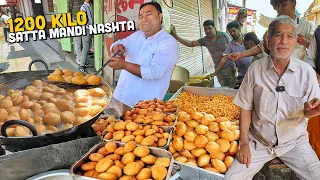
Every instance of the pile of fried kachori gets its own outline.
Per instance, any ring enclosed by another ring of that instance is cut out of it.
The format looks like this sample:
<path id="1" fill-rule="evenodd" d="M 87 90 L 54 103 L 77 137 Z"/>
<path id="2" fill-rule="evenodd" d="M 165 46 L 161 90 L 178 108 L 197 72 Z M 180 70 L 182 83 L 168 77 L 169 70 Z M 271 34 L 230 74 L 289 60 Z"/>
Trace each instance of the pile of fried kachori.
<path id="1" fill-rule="evenodd" d="M 141 124 L 153 125 L 162 126 L 173 126 L 176 120 L 176 116 L 177 106 L 171 101 L 164 102 L 155 98 L 155 99 L 151 100 L 147 100 L 139 102 L 132 110 L 125 111 L 123 119 L 126 120 L 131 120 L 134 122 Z"/>
<path id="2" fill-rule="evenodd" d="M 87 74 L 85 77 L 83 73 L 79 72 L 73 72 L 69 69 L 65 69 L 64 72 L 62 69 L 58 68 L 51 74 L 47 77 L 48 81 L 55 82 L 64 82 L 79 85 L 100 85 L 102 81 L 102 79 L 98 76 L 91 74 Z"/>
<path id="3" fill-rule="evenodd" d="M 122 180 L 129 180 L 133 179 L 142 180 L 149 179 L 162 180 L 166 178 L 171 161 L 169 158 L 163 157 L 157 157 L 153 155 L 148 147 L 144 146 L 139 146 L 133 141 L 130 142 L 121 147 L 114 142 L 107 142 L 104 147 L 101 147 L 97 152 L 90 154 L 89 158 L 87 162 L 81 165 L 81 168 L 83 172 L 83 176 L 96 178 L 100 179 L 115 180 L 117 179 Z"/>
<path id="4" fill-rule="evenodd" d="M 172 153 L 175 160 L 184 163 L 200 167 L 218 173 L 225 173 L 232 163 L 234 157 L 238 150 L 238 144 L 237 140 L 240 138 L 239 121 L 232 122 L 227 118 L 222 117 L 220 118 L 216 118 L 210 114 L 197 112 L 195 109 L 191 108 L 186 112 L 181 110 L 178 114 L 178 121 L 176 125 L 174 135 L 169 147 L 169 152 Z"/>
<path id="5" fill-rule="evenodd" d="M 156 126 L 157 125 L 144 125 L 138 124 L 129 120 L 123 121 L 121 120 L 116 122 L 112 122 L 107 126 L 106 131 L 107 132 L 104 136 L 104 139 L 109 140 L 113 140 L 117 141 L 126 142 L 134 141 L 138 144 L 140 144 L 144 146 L 163 147 L 166 145 L 169 140 L 170 132 L 166 132 L 164 128 Z"/>

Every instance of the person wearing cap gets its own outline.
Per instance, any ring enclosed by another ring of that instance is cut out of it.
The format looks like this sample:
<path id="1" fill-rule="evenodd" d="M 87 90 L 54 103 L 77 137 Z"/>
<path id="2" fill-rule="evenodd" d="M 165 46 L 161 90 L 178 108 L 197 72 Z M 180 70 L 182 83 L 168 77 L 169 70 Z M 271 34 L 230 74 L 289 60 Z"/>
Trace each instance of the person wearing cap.
<path id="1" fill-rule="evenodd" d="M 155 98 L 159 99 L 163 99 L 169 87 L 171 76 L 176 63 L 179 57 L 179 48 L 178 43 L 165 29 L 162 25 L 162 10 L 160 5 L 155 2 L 148 2 L 140 6 L 139 15 L 139 30 L 125 38 L 117 41 L 110 46 L 110 51 L 113 55 L 116 53 L 125 56 L 125 60 L 123 57 L 114 57 L 109 59 L 113 60 L 109 64 L 110 67 L 116 70 L 121 70 L 121 72 L 113 97 L 124 104 L 133 107 L 138 102 L 142 100 L 146 100 Z"/>
<path id="2" fill-rule="evenodd" d="M 248 10 L 245 8 L 240 8 L 238 12 L 235 20 L 238 21 L 239 25 L 240 23 L 241 28 L 241 32 L 242 34 L 246 34 L 247 32 L 247 26 L 245 25 L 248 14 Z"/>
<path id="3" fill-rule="evenodd" d="M 295 9 L 296 5 L 296 0 L 270 0 L 270 3 L 277 12 L 279 17 L 281 15 L 286 15 L 288 16 L 295 21 L 296 31 L 298 35 L 297 39 L 297 43 L 294 50 L 293 56 L 301 60 L 306 61 L 306 57 L 307 49 L 309 45 L 314 29 L 312 23 L 307 20 L 304 19 L 297 16 L 296 13 Z M 265 52 L 265 48 L 267 48 L 263 46 L 263 40 L 259 45 L 255 47 L 245 51 L 241 53 L 233 53 L 229 55 L 229 58 L 234 61 L 236 61 L 242 57 L 254 56 L 262 52 Z M 309 61 L 306 62 L 310 63 Z"/>
<path id="4" fill-rule="evenodd" d="M 205 33 L 205 36 L 197 40 L 195 40 L 191 41 L 180 37 L 177 33 L 175 28 L 173 24 L 171 30 L 173 37 L 174 37 L 182 44 L 186 46 L 191 47 L 203 46 L 207 48 L 210 54 L 212 59 L 215 66 L 217 66 L 228 44 L 231 40 L 228 34 L 224 32 L 218 31 L 216 29 L 214 21 L 210 20 L 206 20 L 203 24 L 203 28 Z M 236 80 L 235 77 L 235 71 L 234 62 L 230 61 L 227 61 L 223 67 L 221 69 L 219 73 L 217 73 L 217 77 L 218 81 L 221 86 L 230 86 L 234 85 Z"/>
<path id="5" fill-rule="evenodd" d="M 306 127 L 306 118 L 309 118 L 320 115 L 320 90 L 316 78 L 316 74 L 310 65 L 294 57 L 293 53 L 297 37 L 294 20 L 287 16 L 279 16 L 272 21 L 268 28 L 267 45 L 270 51 L 270 55 L 260 60 L 256 61 L 249 67 L 233 103 L 240 107 L 240 135 L 239 150 L 232 164 L 225 175 L 225 180 L 237 180 L 252 179 L 257 172 L 269 161 L 277 157 L 281 159 L 300 179 L 313 180 L 320 180 L 320 161 L 309 143 L 308 134 Z"/>

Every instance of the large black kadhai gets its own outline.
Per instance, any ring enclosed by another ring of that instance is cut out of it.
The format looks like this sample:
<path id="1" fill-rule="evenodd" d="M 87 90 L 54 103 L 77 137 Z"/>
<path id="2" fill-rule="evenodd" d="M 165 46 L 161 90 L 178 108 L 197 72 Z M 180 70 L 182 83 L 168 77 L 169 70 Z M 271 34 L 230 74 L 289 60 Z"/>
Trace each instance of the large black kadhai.
<path id="1" fill-rule="evenodd" d="M 36 129 L 30 124 L 23 120 L 13 120 L 5 122 L 1 128 L 1 132 L 3 136 L 0 136 L 0 145 L 4 145 L 7 150 L 13 152 L 34 148 L 41 147 L 49 145 L 68 141 L 76 139 L 83 134 L 90 130 L 92 125 L 99 117 L 102 111 L 90 119 L 86 122 L 65 130 L 50 134 L 38 135 Z M 29 72 L 25 72 L 24 77 L 17 78 L 9 73 L 1 74 L 2 79 L 8 80 L 12 77 L 15 78 L 0 84 L 0 94 L 4 95 L 11 89 L 22 89 L 27 86 L 32 84 L 33 80 L 45 80 L 48 75 L 53 72 L 52 70 L 46 71 L 46 73 L 39 74 L 39 72 L 35 71 L 30 71 L 29 67 Z M 12 124 L 17 124 L 25 126 L 29 128 L 34 135 L 30 137 L 6 137 L 6 128 Z M 102 109 L 105 109 L 109 103 L 112 96 L 112 91 L 110 87 L 107 83 L 102 81 L 102 83 L 99 87 L 103 89 L 108 89 L 107 96 L 108 94 L 108 104 Z"/>

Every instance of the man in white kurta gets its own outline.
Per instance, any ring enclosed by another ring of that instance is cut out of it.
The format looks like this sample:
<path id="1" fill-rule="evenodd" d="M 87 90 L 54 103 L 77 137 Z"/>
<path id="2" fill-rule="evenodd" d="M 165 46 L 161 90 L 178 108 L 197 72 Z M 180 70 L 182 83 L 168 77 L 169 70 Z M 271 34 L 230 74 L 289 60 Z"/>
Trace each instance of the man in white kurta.
<path id="1" fill-rule="evenodd" d="M 179 57 L 179 49 L 178 42 L 161 26 L 162 18 L 162 13 L 160 5 L 154 2 L 146 3 L 140 7 L 139 18 L 139 24 L 140 30 L 127 37 L 116 42 L 111 47 L 111 52 L 114 53 L 119 52 L 124 54 L 125 60 L 118 57 L 112 58 L 110 59 L 115 60 L 108 65 L 115 69 L 122 69 L 117 86 L 113 95 L 114 98 L 127 105 L 133 107 L 138 101 L 156 98 L 163 99 L 168 89 L 173 69 Z"/>

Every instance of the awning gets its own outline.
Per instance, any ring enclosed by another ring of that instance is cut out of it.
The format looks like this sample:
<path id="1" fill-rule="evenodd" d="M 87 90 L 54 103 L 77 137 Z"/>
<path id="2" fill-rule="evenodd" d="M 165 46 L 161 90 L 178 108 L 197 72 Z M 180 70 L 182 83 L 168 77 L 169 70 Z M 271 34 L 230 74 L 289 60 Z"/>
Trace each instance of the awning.
<path id="1" fill-rule="evenodd" d="M 262 14 L 260 14 L 260 18 L 258 22 L 259 24 L 265 28 L 268 28 L 269 24 L 271 23 L 274 18 L 268 17 Z"/>

